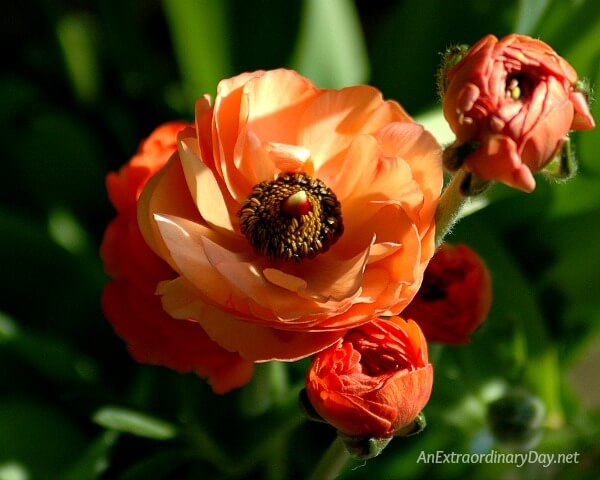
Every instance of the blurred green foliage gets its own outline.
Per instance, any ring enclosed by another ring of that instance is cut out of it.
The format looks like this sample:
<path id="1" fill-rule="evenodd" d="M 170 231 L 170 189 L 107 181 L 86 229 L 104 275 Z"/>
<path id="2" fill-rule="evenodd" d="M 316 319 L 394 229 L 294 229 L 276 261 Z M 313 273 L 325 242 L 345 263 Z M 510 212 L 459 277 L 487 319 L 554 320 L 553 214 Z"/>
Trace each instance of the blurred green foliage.
<path id="1" fill-rule="evenodd" d="M 104 318 L 98 304 L 105 277 L 97 253 L 104 229 L 113 214 L 104 190 L 104 175 L 127 161 L 142 138 L 163 121 L 191 117 L 194 99 L 206 92 L 214 94 L 218 80 L 243 71 L 284 66 L 295 68 L 323 87 L 369 82 L 403 104 L 413 116 L 429 113 L 432 128 L 443 138 L 433 79 L 441 51 L 451 44 L 473 42 L 489 32 L 500 36 L 515 31 L 539 37 L 549 43 L 595 85 L 600 85 L 600 11 L 595 0 L 527 0 L 450 2 L 446 0 L 258 0 L 247 2 L 231 0 L 33 0 L 5 3 L 0 21 L 5 52 L 0 80 L 0 136 L 3 148 L 3 187 L 0 191 L 0 267 L 3 275 L 0 314 L 0 480 L 34 480 L 266 478 L 272 480 L 305 477 L 335 435 L 326 425 L 306 424 L 295 403 L 307 363 L 260 366 L 250 388 L 218 397 L 197 377 L 135 364 Z M 530 196 L 497 186 L 490 194 L 490 205 L 461 221 L 449 241 L 468 243 L 487 260 L 494 279 L 494 304 L 488 320 L 466 347 L 430 348 L 437 372 L 432 400 L 426 409 L 428 428 L 417 437 L 394 440 L 384 453 L 361 468 L 347 470 L 342 478 L 476 478 L 599 478 L 600 474 L 600 382 L 597 370 L 600 331 L 600 128 L 573 136 L 580 165 L 578 177 L 563 186 L 540 182 Z M 538 451 L 580 453 L 580 462 L 572 465 L 428 464 L 417 461 L 420 452 L 485 452 L 498 447 L 486 418 L 487 406 L 514 385 L 541 399 L 547 412 Z"/>

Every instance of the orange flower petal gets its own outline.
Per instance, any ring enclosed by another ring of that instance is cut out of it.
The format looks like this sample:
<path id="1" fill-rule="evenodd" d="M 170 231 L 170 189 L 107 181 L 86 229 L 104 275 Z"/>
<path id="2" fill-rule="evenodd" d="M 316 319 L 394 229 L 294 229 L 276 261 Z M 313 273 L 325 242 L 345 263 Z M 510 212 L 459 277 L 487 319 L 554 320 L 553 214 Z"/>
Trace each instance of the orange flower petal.
<path id="1" fill-rule="evenodd" d="M 191 139 L 181 139 L 179 145 L 179 150 L 183 171 L 190 191 L 193 199 L 203 219 L 212 227 L 225 234 L 232 234 L 234 229 L 231 220 L 226 200 L 213 173 L 203 162 L 199 157 L 198 146 L 196 142 Z"/>
<path id="2" fill-rule="evenodd" d="M 205 243 L 209 237 L 216 237 L 213 231 L 199 224 L 178 217 L 155 214 L 155 221 L 159 229 L 162 238 L 174 263 L 174 269 L 186 277 L 205 298 L 211 298 L 214 303 L 225 305 L 231 293 L 231 284 L 224 279 L 214 267 L 206 256 Z"/>
<path id="3" fill-rule="evenodd" d="M 295 361 L 315 353 L 333 344 L 343 335 L 345 331 L 309 332 L 296 332 L 280 330 L 251 323 L 228 316 L 223 316 L 215 311 L 215 315 L 208 315 L 201 321 L 204 328 L 210 336 L 227 350 L 238 352 L 245 359 L 257 362 L 277 360 L 288 361 Z"/>
<path id="4" fill-rule="evenodd" d="M 595 128 L 595 122 L 590 110 L 588 101 L 584 94 L 580 92 L 571 92 L 570 98 L 575 110 L 575 114 L 573 122 L 570 128 L 573 130 L 587 130 Z"/>
<path id="5" fill-rule="evenodd" d="M 297 294 L 306 299 L 312 299 L 320 303 L 326 303 L 331 301 L 340 302 L 347 301 L 359 294 L 362 283 L 362 277 L 374 237 L 366 246 L 352 258 L 339 260 L 330 255 L 322 255 L 299 266 L 291 265 L 287 268 L 288 272 L 293 272 L 306 282 L 306 287 L 297 290 Z"/>
<path id="6" fill-rule="evenodd" d="M 420 125 L 412 123 L 406 123 L 394 122 L 384 127 L 377 133 L 376 137 L 385 156 L 402 158 L 410 167 L 413 180 L 417 182 L 424 194 L 424 202 L 419 213 L 421 222 L 426 223 L 434 215 L 437 204 L 436 200 L 439 196 L 443 185 L 443 167 L 439 160 L 441 153 L 441 148 L 433 136 Z"/>
<path id="7" fill-rule="evenodd" d="M 278 69 L 270 71 L 259 77 L 250 80 L 243 86 L 243 94 L 247 99 L 247 113 L 248 117 L 246 127 L 260 138 L 266 138 L 270 141 L 293 145 L 299 142 L 296 134 L 301 115 L 317 94 L 317 90 L 311 82 L 290 70 Z"/>
<path id="8" fill-rule="evenodd" d="M 137 221 L 144 239 L 150 248 L 161 258 L 174 267 L 169 251 L 166 247 L 154 218 L 154 213 L 159 212 L 163 214 L 183 217 L 194 220 L 195 222 L 204 223 L 187 189 L 187 185 L 180 162 L 178 157 L 172 157 L 165 167 L 151 178 L 146 185 L 138 201 Z M 174 191 L 181 193 L 176 197 L 172 196 Z"/>
<path id="9" fill-rule="evenodd" d="M 320 171 L 320 178 L 330 184 L 328 175 L 323 175 L 322 167 L 329 161 L 335 158 L 347 148 L 355 136 L 362 133 L 371 133 L 385 124 L 374 125 L 368 130 L 360 121 L 367 121 L 371 113 L 377 109 L 383 102 L 381 95 L 376 89 L 364 86 L 357 86 L 339 90 L 333 90 L 322 92 L 303 114 L 300 122 L 298 143 L 306 148 L 311 152 L 315 170 Z"/>
<path id="10" fill-rule="evenodd" d="M 467 160 L 469 168 L 474 174 L 483 179 L 489 180 L 494 179 L 498 179 L 509 185 L 527 192 L 532 192 L 535 188 L 535 180 L 528 167 L 521 162 L 521 158 L 518 154 L 516 148 L 516 144 L 508 137 L 501 135 L 490 135 L 483 140 L 479 148 L 469 156 Z"/>
<path id="11" fill-rule="evenodd" d="M 241 179 L 235 183 L 235 188 L 230 186 L 230 191 L 235 192 L 237 202 L 242 202 L 250 193 L 253 187 L 261 182 L 273 180 L 276 176 L 277 172 L 277 168 L 268 152 L 258 137 L 252 132 L 245 129 L 241 132 L 236 148 L 235 161 L 237 171 Z"/>

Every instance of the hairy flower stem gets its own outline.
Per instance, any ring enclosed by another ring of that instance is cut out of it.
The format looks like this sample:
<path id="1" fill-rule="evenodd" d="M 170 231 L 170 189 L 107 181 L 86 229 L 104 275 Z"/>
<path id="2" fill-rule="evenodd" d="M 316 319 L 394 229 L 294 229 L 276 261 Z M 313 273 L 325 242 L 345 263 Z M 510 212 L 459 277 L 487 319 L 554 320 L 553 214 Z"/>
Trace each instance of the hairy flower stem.
<path id="1" fill-rule="evenodd" d="M 469 173 L 460 168 L 454 175 L 446 187 L 441 196 L 436 212 L 436 235 L 435 242 L 437 248 L 441 245 L 445 237 L 460 218 L 461 211 L 468 197 L 464 195 L 462 189 L 464 181 Z"/>
<path id="2" fill-rule="evenodd" d="M 332 480 L 338 477 L 348 462 L 352 458 L 340 436 L 338 435 L 323 455 L 308 480 Z"/>

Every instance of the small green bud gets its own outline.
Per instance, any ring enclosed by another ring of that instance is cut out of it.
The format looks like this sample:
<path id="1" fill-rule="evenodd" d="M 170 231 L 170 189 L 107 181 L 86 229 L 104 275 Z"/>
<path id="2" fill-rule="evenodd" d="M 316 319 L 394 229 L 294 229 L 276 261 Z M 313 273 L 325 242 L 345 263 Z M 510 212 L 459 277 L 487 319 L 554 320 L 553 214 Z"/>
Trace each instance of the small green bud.
<path id="1" fill-rule="evenodd" d="M 436 75 L 436 82 L 438 95 L 441 101 L 448 87 L 448 80 L 447 76 L 450 69 L 460 62 L 465 55 L 469 48 L 469 45 L 462 45 L 455 45 L 448 48 L 442 54 L 442 59 Z"/>
<path id="2" fill-rule="evenodd" d="M 542 424 L 545 417 L 545 408 L 540 399 L 521 389 L 514 389 L 489 405 L 488 418 L 494 435 L 499 442 L 509 447 L 521 450 L 525 450 L 533 448 L 541 436 L 542 430 Z"/>
<path id="3" fill-rule="evenodd" d="M 564 182 L 572 178 L 577 174 L 578 167 L 573 146 L 570 139 L 567 137 L 560 149 L 555 156 L 544 168 L 542 172 L 548 179 L 560 182 Z"/>

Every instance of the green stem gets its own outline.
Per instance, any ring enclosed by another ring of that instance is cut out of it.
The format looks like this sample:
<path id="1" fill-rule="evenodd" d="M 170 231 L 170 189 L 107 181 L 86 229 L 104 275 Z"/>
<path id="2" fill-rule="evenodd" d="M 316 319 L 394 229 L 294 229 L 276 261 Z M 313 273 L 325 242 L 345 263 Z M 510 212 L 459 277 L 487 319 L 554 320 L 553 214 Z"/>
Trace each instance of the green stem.
<path id="1" fill-rule="evenodd" d="M 287 375 L 287 364 L 281 362 L 273 361 L 268 363 L 256 364 L 255 371 L 252 381 L 242 390 L 241 403 L 240 407 L 244 414 L 251 417 L 255 417 L 264 413 L 270 408 L 286 399 L 289 389 L 289 383 Z"/>
<path id="2" fill-rule="evenodd" d="M 327 450 L 322 457 L 309 478 L 309 480 L 333 480 L 340 474 L 348 462 L 351 458 L 350 454 L 339 435 L 334 441 Z"/>
<path id="3" fill-rule="evenodd" d="M 451 230 L 455 223 L 459 220 L 461 211 L 467 199 L 461 191 L 461 186 L 467 173 L 461 168 L 452 178 L 444 190 L 440 198 L 436 213 L 436 246 L 440 246 L 444 238 Z"/>

